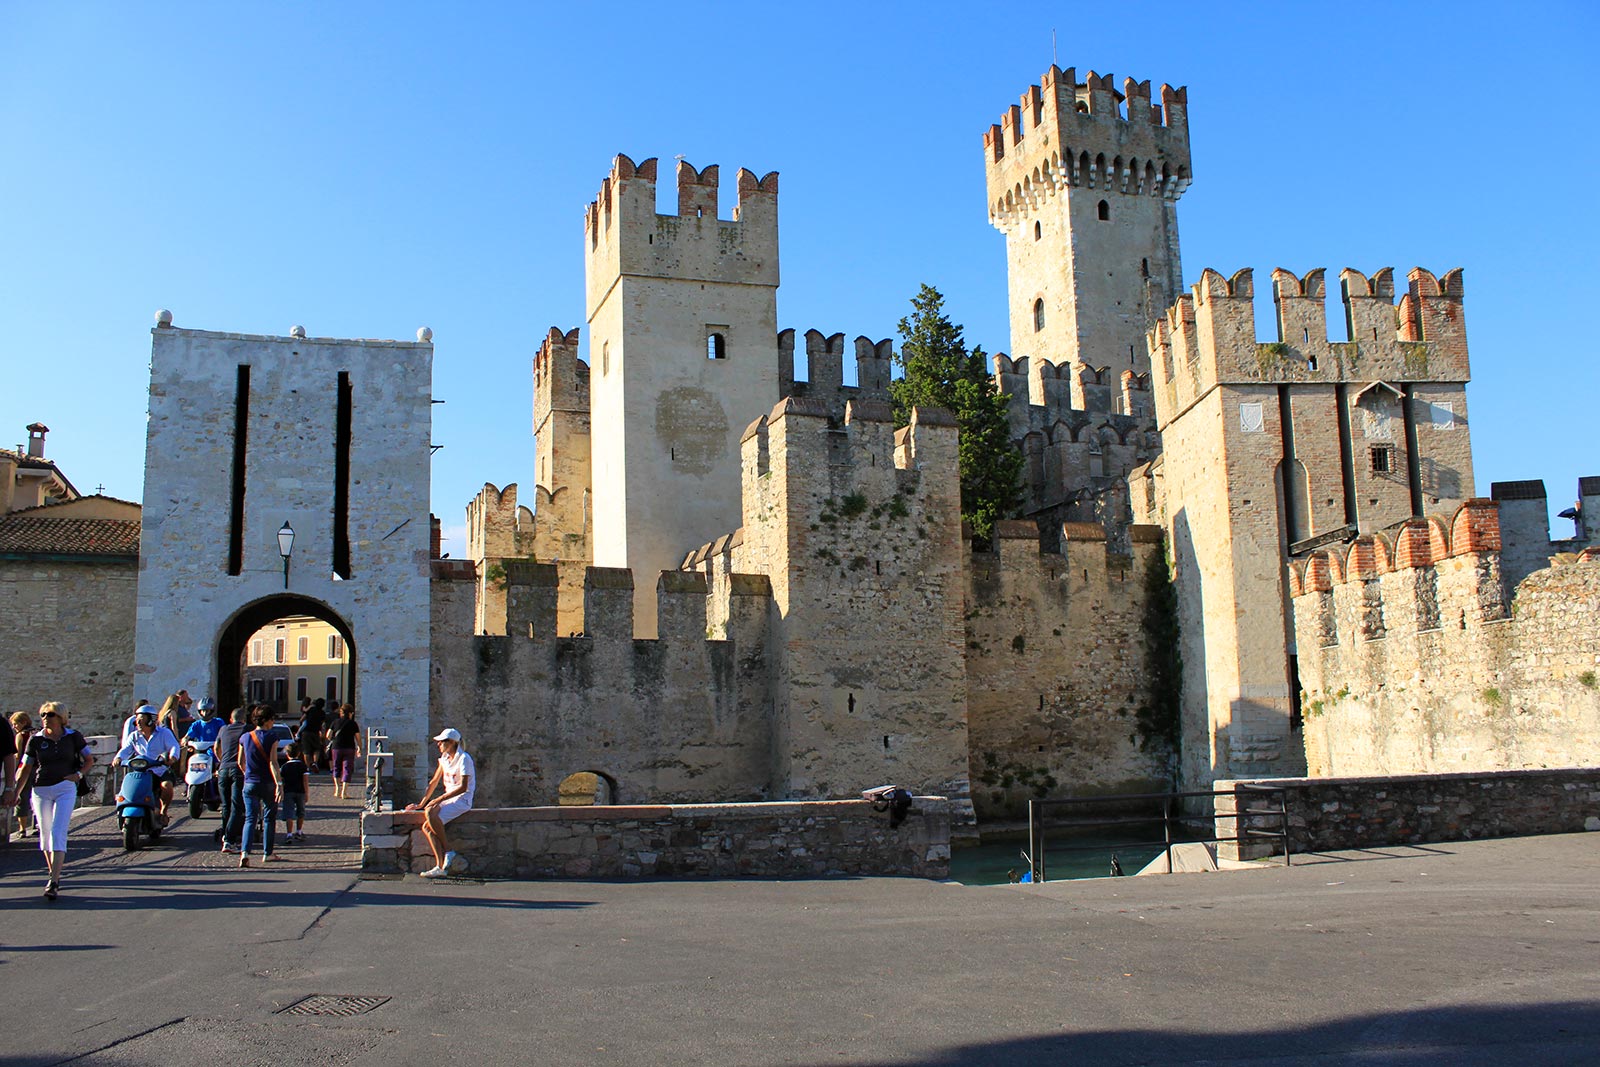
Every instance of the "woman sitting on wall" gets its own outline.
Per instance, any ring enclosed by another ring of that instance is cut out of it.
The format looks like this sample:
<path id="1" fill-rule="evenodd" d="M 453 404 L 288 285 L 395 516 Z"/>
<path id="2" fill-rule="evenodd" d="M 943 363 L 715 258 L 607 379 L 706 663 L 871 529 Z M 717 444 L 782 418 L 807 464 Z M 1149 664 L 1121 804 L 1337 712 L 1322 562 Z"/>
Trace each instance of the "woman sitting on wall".
<path id="1" fill-rule="evenodd" d="M 406 811 L 422 811 L 424 815 L 423 832 L 434 854 L 436 866 L 420 874 L 424 878 L 437 878 L 465 870 L 466 863 L 451 847 L 445 829 L 446 824 L 471 808 L 475 790 L 475 766 L 471 756 L 462 748 L 460 732 L 448 727 L 433 739 L 440 745 L 439 765 L 420 801 L 407 806 Z M 429 802 L 436 788 L 440 796 Z"/>

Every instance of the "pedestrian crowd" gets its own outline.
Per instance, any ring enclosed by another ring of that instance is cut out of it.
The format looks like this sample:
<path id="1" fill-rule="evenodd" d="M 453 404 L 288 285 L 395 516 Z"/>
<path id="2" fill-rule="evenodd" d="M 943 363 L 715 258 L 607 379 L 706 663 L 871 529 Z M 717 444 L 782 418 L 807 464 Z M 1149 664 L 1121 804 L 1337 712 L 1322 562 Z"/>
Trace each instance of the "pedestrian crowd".
<path id="1" fill-rule="evenodd" d="M 278 725 L 275 709 L 265 704 L 234 708 L 223 720 L 210 697 L 196 703 L 181 689 L 157 706 L 142 703 L 123 723 L 112 767 L 124 766 L 137 758 L 153 777 L 157 823 L 166 827 L 177 780 L 183 779 L 191 758 L 208 748 L 214 753 L 221 826 L 216 835 L 222 854 L 238 854 L 240 867 L 248 867 L 252 846 L 259 842 L 262 861 L 276 860 L 276 822 L 283 818 L 285 842 L 303 842 L 309 775 L 330 772 L 337 798 L 346 798 L 356 761 L 361 757 L 361 730 L 350 704 L 340 705 L 330 719 L 325 700 L 304 701 L 296 726 Z M 55 900 L 59 891 L 70 817 L 79 796 L 88 795 L 87 773 L 96 761 L 91 744 L 69 724 L 65 706 L 49 701 L 39 708 L 37 724 L 27 712 L 16 712 L 0 725 L 0 767 L 4 776 L 0 807 L 17 819 L 24 837 L 37 834 L 47 867 L 46 899 Z M 445 790 L 458 805 L 464 790 Z M 441 871 L 446 864 L 443 853 L 438 854 Z"/>

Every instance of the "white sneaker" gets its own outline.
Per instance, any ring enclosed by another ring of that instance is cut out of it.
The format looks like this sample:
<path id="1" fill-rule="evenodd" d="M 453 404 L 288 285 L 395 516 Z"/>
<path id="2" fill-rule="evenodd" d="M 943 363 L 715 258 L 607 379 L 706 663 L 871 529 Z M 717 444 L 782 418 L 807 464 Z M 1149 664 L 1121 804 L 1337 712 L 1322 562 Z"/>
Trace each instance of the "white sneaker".
<path id="1" fill-rule="evenodd" d="M 437 866 L 419 874 L 421 878 L 430 879 L 434 879 L 446 876 L 446 871 L 444 867 Z"/>
<path id="2" fill-rule="evenodd" d="M 465 870 L 467 866 L 467 861 L 454 851 L 448 851 L 445 858 L 444 870 L 452 873 Z"/>

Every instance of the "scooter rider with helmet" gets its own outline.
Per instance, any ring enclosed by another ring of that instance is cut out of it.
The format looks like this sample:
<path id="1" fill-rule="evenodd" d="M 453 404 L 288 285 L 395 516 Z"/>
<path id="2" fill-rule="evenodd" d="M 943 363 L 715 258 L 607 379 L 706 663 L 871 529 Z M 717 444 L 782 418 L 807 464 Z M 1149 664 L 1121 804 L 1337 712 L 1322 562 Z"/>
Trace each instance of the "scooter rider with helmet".
<path id="1" fill-rule="evenodd" d="M 223 724 L 221 719 L 215 715 L 216 702 L 212 697 L 204 697 L 198 702 L 197 709 L 198 717 L 189 727 L 183 738 L 183 764 L 179 771 L 179 778 L 186 778 L 190 756 L 197 751 L 195 742 L 214 743 Z M 186 785 L 186 800 L 188 790 Z"/>
<path id="2" fill-rule="evenodd" d="M 147 705 L 139 708 L 135 715 L 135 730 L 113 760 L 113 767 L 137 756 L 143 757 L 150 762 L 159 802 L 159 816 L 162 826 L 168 822 L 167 810 L 172 798 L 172 788 L 167 771 L 178 761 L 179 747 L 176 739 L 167 728 L 156 724 L 154 709 Z"/>

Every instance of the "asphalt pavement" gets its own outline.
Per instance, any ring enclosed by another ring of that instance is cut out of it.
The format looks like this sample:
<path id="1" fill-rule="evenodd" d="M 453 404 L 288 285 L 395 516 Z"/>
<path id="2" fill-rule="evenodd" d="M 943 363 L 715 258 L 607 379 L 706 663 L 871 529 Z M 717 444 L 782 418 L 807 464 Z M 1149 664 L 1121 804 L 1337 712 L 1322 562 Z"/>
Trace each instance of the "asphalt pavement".
<path id="1" fill-rule="evenodd" d="M 242 870 L 210 844 L 216 818 L 178 819 L 159 847 L 123 854 L 109 811 L 90 808 L 77 814 L 60 900 L 44 902 L 42 865 L 32 838 L 0 849 L 0 1065 L 398 1065 L 599 1064 L 792 1065 L 1193 1064 L 1306 1067 L 1343 1063 L 1523 1067 L 1600 1063 L 1600 833 L 1305 856 L 1292 868 L 976 888 L 906 879 L 595 883 L 360 878 L 356 863 L 357 801 L 334 801 L 325 777 L 314 779 L 308 843 L 281 846 L 282 862 Z"/>

